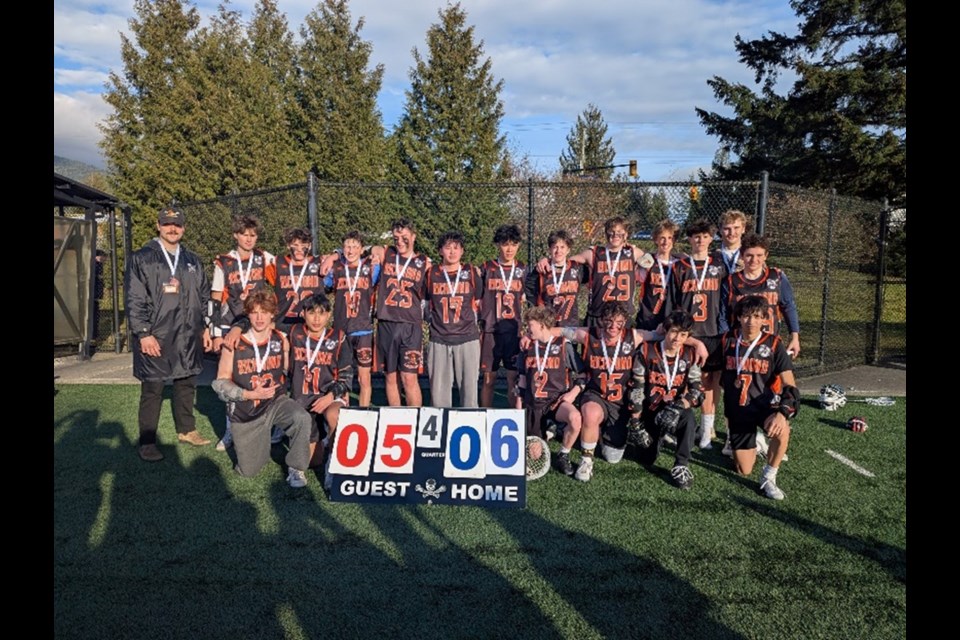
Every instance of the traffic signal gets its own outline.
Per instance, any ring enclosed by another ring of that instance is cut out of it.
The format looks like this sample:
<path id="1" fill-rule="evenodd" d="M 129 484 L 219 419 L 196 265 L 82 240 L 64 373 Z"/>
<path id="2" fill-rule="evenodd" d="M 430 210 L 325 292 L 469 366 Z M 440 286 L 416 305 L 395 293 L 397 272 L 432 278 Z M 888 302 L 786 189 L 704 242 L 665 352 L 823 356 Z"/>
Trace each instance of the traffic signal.
<path id="1" fill-rule="evenodd" d="M 637 169 L 637 160 L 629 160 L 629 177 L 637 177 L 638 174 Z"/>

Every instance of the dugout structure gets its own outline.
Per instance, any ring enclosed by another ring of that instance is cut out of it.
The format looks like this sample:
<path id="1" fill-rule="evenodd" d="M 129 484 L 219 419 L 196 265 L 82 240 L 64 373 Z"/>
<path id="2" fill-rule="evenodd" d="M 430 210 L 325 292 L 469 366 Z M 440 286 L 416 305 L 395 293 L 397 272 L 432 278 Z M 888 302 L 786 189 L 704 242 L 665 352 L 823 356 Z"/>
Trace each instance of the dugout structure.
<path id="1" fill-rule="evenodd" d="M 53 342 L 56 352 L 76 345 L 80 358 L 89 358 L 97 346 L 111 343 L 117 353 L 121 351 L 120 259 L 129 249 L 130 209 L 114 196 L 54 172 L 54 264 L 53 273 L 54 321 Z"/>

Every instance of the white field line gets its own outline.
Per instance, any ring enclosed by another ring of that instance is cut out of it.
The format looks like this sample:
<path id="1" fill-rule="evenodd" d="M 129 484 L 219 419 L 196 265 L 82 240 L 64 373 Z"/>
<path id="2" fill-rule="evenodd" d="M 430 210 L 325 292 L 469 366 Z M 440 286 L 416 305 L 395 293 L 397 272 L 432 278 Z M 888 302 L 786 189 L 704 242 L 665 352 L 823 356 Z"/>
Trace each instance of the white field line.
<path id="1" fill-rule="evenodd" d="M 867 477 L 875 477 L 875 474 L 864 468 L 840 454 L 828 449 L 824 451 L 832 457 L 851 468 L 855 471 Z"/>

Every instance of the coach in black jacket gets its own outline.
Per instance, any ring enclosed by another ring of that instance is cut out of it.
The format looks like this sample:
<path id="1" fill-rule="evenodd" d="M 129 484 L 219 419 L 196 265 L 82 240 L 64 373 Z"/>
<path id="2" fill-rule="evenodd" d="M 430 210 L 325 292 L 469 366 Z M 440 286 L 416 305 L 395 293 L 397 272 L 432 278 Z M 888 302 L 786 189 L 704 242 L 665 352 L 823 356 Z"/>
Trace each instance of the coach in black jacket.
<path id="1" fill-rule="evenodd" d="M 156 446 L 156 436 L 165 380 L 173 380 L 173 414 L 179 441 L 201 446 L 211 443 L 197 432 L 195 425 L 194 406 L 197 374 L 201 372 L 203 350 L 211 350 L 212 343 L 203 312 L 210 297 L 210 284 L 198 256 L 180 245 L 184 230 L 184 214 L 174 209 L 164 209 L 158 216 L 158 236 L 132 255 L 125 274 L 125 296 L 129 325 L 133 335 L 133 374 L 141 383 L 139 414 L 139 455 L 143 460 L 152 462 L 162 460 L 164 456 Z"/>

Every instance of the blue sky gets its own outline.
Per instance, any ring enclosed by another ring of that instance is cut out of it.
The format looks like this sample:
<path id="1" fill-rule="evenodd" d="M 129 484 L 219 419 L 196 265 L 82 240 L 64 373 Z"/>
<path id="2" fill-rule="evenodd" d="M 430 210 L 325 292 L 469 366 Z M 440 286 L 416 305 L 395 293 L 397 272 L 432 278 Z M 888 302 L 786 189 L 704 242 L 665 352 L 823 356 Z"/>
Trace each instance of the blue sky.
<path id="1" fill-rule="evenodd" d="M 505 81 L 502 98 L 506 114 L 501 127 L 515 156 L 527 156 L 535 167 L 548 173 L 556 170 L 565 139 L 577 117 L 590 102 L 601 108 L 617 153 L 615 163 L 637 160 L 641 180 L 685 180 L 700 167 L 709 168 L 718 140 L 705 134 L 693 110 L 697 107 L 723 112 L 705 81 L 715 75 L 752 85 L 752 74 L 737 59 L 733 38 L 754 39 L 772 30 L 794 34 L 798 20 L 786 0 L 597 0 L 591 4 L 573 0 L 464 0 L 460 3 L 492 63 L 494 77 Z M 129 31 L 128 20 L 134 16 L 134 0 L 57 0 L 54 4 L 54 154 L 104 167 L 97 143 L 100 137 L 97 125 L 109 112 L 101 96 L 109 71 L 122 71 L 119 33 Z M 360 36 L 373 44 L 372 63 L 386 67 L 379 102 L 385 127 L 392 128 L 401 116 L 414 46 L 425 55 L 425 33 L 438 19 L 438 9 L 446 6 L 446 0 L 350 0 L 354 22 L 362 16 L 366 22 Z M 318 3 L 304 0 L 278 0 L 296 37 L 303 17 Z M 249 19 L 254 0 L 238 0 L 229 4 Z M 204 17 L 216 11 L 216 2 L 195 2 Z"/>

